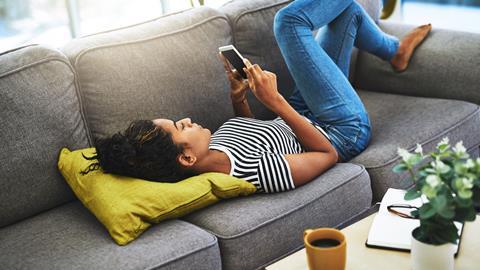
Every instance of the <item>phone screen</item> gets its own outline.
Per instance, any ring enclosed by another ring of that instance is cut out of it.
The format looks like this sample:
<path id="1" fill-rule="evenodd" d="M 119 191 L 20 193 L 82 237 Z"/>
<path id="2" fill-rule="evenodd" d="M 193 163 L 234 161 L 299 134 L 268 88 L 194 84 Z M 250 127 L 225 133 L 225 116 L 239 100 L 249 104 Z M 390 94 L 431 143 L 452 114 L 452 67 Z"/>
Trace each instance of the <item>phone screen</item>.
<path id="1" fill-rule="evenodd" d="M 241 76 L 245 79 L 247 78 L 247 76 L 244 71 L 243 68 L 246 68 L 242 58 L 233 50 L 224 50 L 226 51 L 221 51 L 221 52 L 234 68 L 238 71 Z"/>

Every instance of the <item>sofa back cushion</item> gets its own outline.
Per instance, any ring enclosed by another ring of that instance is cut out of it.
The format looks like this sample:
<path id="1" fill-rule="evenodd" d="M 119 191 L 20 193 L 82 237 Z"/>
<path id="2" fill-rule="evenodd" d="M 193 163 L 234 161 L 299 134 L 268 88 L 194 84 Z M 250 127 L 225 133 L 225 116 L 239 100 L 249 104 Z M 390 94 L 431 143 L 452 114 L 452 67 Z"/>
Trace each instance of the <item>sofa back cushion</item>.
<path id="1" fill-rule="evenodd" d="M 466 101 L 480 105 L 480 94 L 478 82 L 480 75 L 480 34 L 437 28 L 434 24 L 432 31 L 416 50 L 405 72 L 399 73 L 394 72 L 388 62 L 383 61 L 377 57 L 363 52 L 359 54 L 355 82 L 356 87 L 371 91 L 423 97 L 431 97 L 447 99 L 454 99 Z M 413 29 L 416 25 L 403 24 L 382 20 L 379 24 L 383 31 L 392 35 L 402 38 Z"/>
<path id="2" fill-rule="evenodd" d="M 131 120 L 140 119 L 168 118 L 175 120 L 188 117 L 213 131 L 234 114 L 230 103 L 229 86 L 222 64 L 217 57 L 218 47 L 231 43 L 231 33 L 227 18 L 217 11 L 206 7 L 201 7 L 167 15 L 151 21 L 74 40 L 62 48 L 72 63 L 79 77 L 79 86 L 85 105 L 87 121 L 94 137 L 102 137 L 125 129 Z"/>
<path id="3" fill-rule="evenodd" d="M 81 148 L 88 146 L 88 140 L 79 100 L 76 91 L 74 72 L 67 58 L 59 52 L 51 49 L 39 46 L 29 46 L 0 55 L 0 139 L 1 143 L 0 160 L 0 227 L 2 227 L 40 212 L 54 207 L 74 199 L 73 194 L 58 171 L 56 165 L 59 152 L 62 147 Z"/>
<path id="4" fill-rule="evenodd" d="M 293 89 L 294 85 L 293 79 L 290 75 L 276 42 L 273 31 L 273 23 L 276 12 L 293 1 L 289 0 L 236 0 L 227 3 L 219 9 L 226 14 L 231 22 L 234 44 L 243 56 L 249 59 L 253 63 L 257 63 L 264 69 L 274 72 L 277 76 L 279 90 L 285 97 L 289 97 Z M 266 119 L 274 117 L 272 113 L 260 103 L 250 93 L 249 97 L 249 102 L 254 113 L 258 118 Z M 358 0 L 357 2 L 362 5 L 369 14 L 376 20 L 379 18 L 380 6 L 380 0 Z M 356 54 L 352 53 L 351 72 L 350 80 L 353 80 L 353 73 L 355 64 Z"/>

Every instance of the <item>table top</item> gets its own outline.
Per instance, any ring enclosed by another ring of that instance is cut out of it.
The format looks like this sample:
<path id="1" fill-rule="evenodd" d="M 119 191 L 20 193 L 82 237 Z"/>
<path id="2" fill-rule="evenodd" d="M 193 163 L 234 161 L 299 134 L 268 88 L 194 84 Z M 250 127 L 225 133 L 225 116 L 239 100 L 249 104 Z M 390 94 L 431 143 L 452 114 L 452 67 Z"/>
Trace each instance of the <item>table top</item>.
<path id="1" fill-rule="evenodd" d="M 371 224 L 376 214 L 375 213 L 341 230 L 345 234 L 347 241 L 347 260 L 346 269 L 364 270 L 379 269 L 411 269 L 410 253 L 406 252 L 365 247 L 365 243 Z M 466 222 L 465 224 L 458 255 L 455 259 L 455 270 L 462 270 L 479 269 L 480 261 L 480 256 L 477 254 L 480 249 L 480 216 L 478 216 L 474 222 Z M 308 270 L 305 249 L 301 249 L 287 257 L 267 267 L 266 270 Z"/>

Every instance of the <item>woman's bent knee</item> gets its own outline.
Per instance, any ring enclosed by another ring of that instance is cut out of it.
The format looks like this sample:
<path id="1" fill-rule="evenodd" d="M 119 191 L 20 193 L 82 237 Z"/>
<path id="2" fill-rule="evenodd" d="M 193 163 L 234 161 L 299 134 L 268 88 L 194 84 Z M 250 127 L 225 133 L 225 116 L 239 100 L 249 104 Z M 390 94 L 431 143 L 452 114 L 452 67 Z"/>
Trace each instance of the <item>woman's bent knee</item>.
<path id="1" fill-rule="evenodd" d="M 282 31 L 284 31 L 295 22 L 295 14 L 288 10 L 288 6 L 281 9 L 275 14 L 273 26 L 274 33 L 276 37 L 277 37 L 282 34 Z"/>
<path id="2" fill-rule="evenodd" d="M 299 9 L 291 5 L 287 5 L 289 6 L 284 7 L 278 11 L 275 15 L 274 19 L 274 23 L 273 27 L 275 36 L 282 34 L 282 31 L 288 31 L 292 27 L 301 26 L 311 28 L 313 27 L 308 17 Z"/>

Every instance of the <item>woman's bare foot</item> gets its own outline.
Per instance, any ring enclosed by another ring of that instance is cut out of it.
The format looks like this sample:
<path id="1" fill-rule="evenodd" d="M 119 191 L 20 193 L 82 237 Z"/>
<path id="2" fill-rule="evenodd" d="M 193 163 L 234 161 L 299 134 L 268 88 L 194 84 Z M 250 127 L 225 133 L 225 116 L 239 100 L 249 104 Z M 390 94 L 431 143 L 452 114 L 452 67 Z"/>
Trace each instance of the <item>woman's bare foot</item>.
<path id="1" fill-rule="evenodd" d="M 390 62 L 395 71 L 400 72 L 404 71 L 407 67 L 410 59 L 414 51 L 426 37 L 432 28 L 431 24 L 425 24 L 427 25 L 422 25 L 414 29 L 403 38 L 400 42 L 399 48 L 398 48 L 397 52 Z"/>

